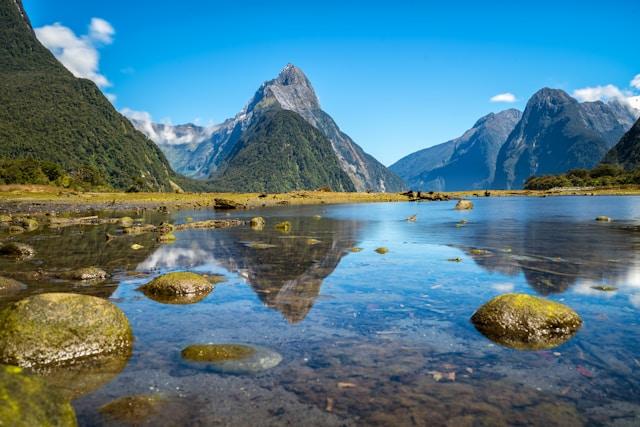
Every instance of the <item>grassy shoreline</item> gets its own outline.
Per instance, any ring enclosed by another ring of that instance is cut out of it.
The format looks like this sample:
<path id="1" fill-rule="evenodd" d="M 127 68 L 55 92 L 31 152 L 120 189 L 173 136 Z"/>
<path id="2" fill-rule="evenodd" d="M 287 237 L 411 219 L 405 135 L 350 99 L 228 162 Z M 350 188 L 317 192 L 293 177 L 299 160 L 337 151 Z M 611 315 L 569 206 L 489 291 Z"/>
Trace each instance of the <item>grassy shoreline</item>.
<path id="1" fill-rule="evenodd" d="M 165 207 L 174 209 L 203 208 L 211 208 L 214 204 L 214 199 L 221 198 L 243 204 L 250 208 L 267 207 L 285 205 L 305 205 L 384 202 L 406 202 L 411 199 L 404 194 L 396 193 L 344 193 L 313 191 L 298 191 L 286 193 L 262 195 L 258 193 L 135 193 L 113 192 L 77 192 L 50 186 L 20 185 L 0 185 L 0 212 L 79 212 L 104 209 L 115 210 L 131 210 L 135 209 Z M 613 187 L 566 188 L 546 190 L 490 190 L 491 197 L 508 197 L 517 196 L 538 197 L 574 195 L 579 196 L 632 195 L 640 195 L 640 185 L 629 185 Z M 472 190 L 468 191 L 439 193 L 447 196 L 452 199 L 480 197 L 485 197 L 484 191 Z"/>

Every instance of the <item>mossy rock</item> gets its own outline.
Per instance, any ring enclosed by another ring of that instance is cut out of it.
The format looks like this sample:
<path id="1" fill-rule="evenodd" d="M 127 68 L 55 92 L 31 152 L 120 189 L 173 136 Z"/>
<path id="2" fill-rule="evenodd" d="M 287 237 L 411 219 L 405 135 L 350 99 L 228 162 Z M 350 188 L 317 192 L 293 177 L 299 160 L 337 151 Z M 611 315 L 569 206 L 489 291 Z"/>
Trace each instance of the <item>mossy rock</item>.
<path id="1" fill-rule="evenodd" d="M 542 298 L 524 294 L 506 294 L 494 298 L 478 309 L 473 315 L 471 320 L 477 329 L 491 340 L 507 347 L 525 350 L 536 350 L 553 348 L 563 343 L 573 336 L 583 324 L 579 315 L 572 309 L 562 304 Z"/>
<path id="2" fill-rule="evenodd" d="M 483 249 L 471 249 L 470 252 L 471 255 L 480 256 L 486 256 L 491 255 L 491 252 L 487 250 Z"/>
<path id="3" fill-rule="evenodd" d="M 596 221 L 601 222 L 610 222 L 613 220 L 609 217 L 605 216 L 599 216 L 595 218 Z"/>
<path id="4" fill-rule="evenodd" d="M 0 276 L 0 295 L 4 295 L 16 293 L 24 289 L 26 289 L 26 285 L 20 282 L 10 278 Z"/>
<path id="5" fill-rule="evenodd" d="M 63 273 L 59 277 L 70 280 L 83 281 L 97 280 L 101 280 L 105 279 L 109 277 L 108 273 L 101 269 L 96 267 L 85 267 Z"/>
<path id="6" fill-rule="evenodd" d="M 385 247 L 378 247 L 380 248 L 376 248 L 375 251 L 376 252 L 379 254 L 387 254 L 389 251 L 389 249 Z"/>
<path id="7" fill-rule="evenodd" d="M 185 361 L 201 365 L 209 366 L 215 370 L 226 373 L 239 374 L 255 374 L 274 367 L 278 365 L 282 360 L 282 356 L 273 350 L 257 346 L 251 346 L 243 344 L 223 343 L 225 344 L 199 344 L 191 345 L 182 350 L 181 355 Z"/>
<path id="8" fill-rule="evenodd" d="M 349 249 L 350 251 L 350 252 L 354 253 L 358 253 L 363 251 L 363 248 L 357 247 L 353 247 Z"/>
<path id="9" fill-rule="evenodd" d="M 592 289 L 597 290 L 603 292 L 614 292 L 618 290 L 618 288 L 614 286 L 606 285 L 597 285 L 591 287 Z M 0 286 L 1 288 L 1 284 Z"/>
<path id="10" fill-rule="evenodd" d="M 278 222 L 275 226 L 275 229 L 280 231 L 283 232 L 290 232 L 292 229 L 292 224 L 288 221 L 283 221 L 279 223 Z"/>
<path id="11" fill-rule="evenodd" d="M 160 410 L 167 401 L 166 397 L 160 394 L 143 394 L 141 395 L 125 396 L 106 404 L 99 408 L 99 412 L 106 418 L 110 419 L 117 422 L 129 425 L 139 425 L 143 424 L 151 417 L 158 414 Z"/>
<path id="12" fill-rule="evenodd" d="M 146 224 L 144 225 L 135 225 L 130 227 L 126 227 L 122 229 L 123 233 L 126 234 L 142 234 L 144 233 L 156 231 L 156 226 L 155 226 L 151 224 Z"/>
<path id="13" fill-rule="evenodd" d="M 13 219 L 12 224 L 14 225 L 23 227 L 24 229 L 28 231 L 33 231 L 39 228 L 39 223 L 36 219 L 25 217 L 19 217 Z"/>
<path id="14" fill-rule="evenodd" d="M 142 286 L 138 289 L 150 298 L 162 303 L 175 304 L 188 304 L 197 302 L 203 299 L 213 290 L 214 285 L 206 277 L 190 272 L 175 272 L 163 275 Z"/>
<path id="15" fill-rule="evenodd" d="M 118 221 L 121 226 L 124 227 L 130 227 L 134 225 L 134 220 L 130 217 L 126 216 L 125 217 L 121 217 Z"/>
<path id="16" fill-rule="evenodd" d="M 28 245 L 23 243 L 12 242 L 8 242 L 0 245 L 0 255 L 3 256 L 18 258 L 29 258 L 35 256 L 35 251 L 32 247 Z"/>
<path id="17" fill-rule="evenodd" d="M 12 221 L 12 215 L 0 214 L 0 223 L 8 223 Z"/>
<path id="18" fill-rule="evenodd" d="M 130 248 L 133 250 L 139 250 L 144 248 L 144 246 L 136 243 L 135 243 L 130 246 Z"/>
<path id="19" fill-rule="evenodd" d="M 170 233 L 166 233 L 159 236 L 157 240 L 160 242 L 164 242 L 165 243 L 169 242 L 173 242 L 176 240 L 176 236 L 173 233 L 169 232 Z"/>
<path id="20" fill-rule="evenodd" d="M 27 231 L 22 227 L 17 225 L 11 225 L 8 230 L 10 234 L 21 234 Z"/>
<path id="21" fill-rule="evenodd" d="M 109 301 L 97 297 L 68 293 L 47 293 L 29 297 L 5 307 L 0 313 L 0 362 L 25 367 L 72 363 L 80 359 L 101 355 L 129 351 L 133 341 L 131 329 L 126 315 L 117 307 Z"/>
<path id="22" fill-rule="evenodd" d="M 473 209 L 474 206 L 472 202 L 468 200 L 459 200 L 455 206 L 455 209 L 458 210 L 469 210 Z"/>
<path id="23" fill-rule="evenodd" d="M 172 233 L 175 229 L 175 227 L 173 224 L 164 222 L 157 227 L 157 231 L 161 233 L 168 234 Z"/>
<path id="24" fill-rule="evenodd" d="M 39 378 L 27 375 L 18 366 L 0 366 L 0 426 L 57 426 L 62 427 L 77 426 L 76 416 L 70 402 L 54 391 Z"/>
<path id="25" fill-rule="evenodd" d="M 255 217 L 250 220 L 250 227 L 256 230 L 262 230 L 266 224 L 266 220 L 262 217 Z"/>

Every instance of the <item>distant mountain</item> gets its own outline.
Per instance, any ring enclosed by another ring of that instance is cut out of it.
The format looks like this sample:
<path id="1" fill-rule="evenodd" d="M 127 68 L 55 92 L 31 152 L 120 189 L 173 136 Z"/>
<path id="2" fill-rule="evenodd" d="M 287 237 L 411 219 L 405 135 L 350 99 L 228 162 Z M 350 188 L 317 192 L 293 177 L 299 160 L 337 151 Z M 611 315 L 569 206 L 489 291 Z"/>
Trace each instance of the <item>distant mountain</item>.
<path id="1" fill-rule="evenodd" d="M 635 169 L 640 167 L 640 118 L 627 133 L 622 138 L 608 153 L 604 159 L 604 163 L 620 164 L 627 170 Z"/>
<path id="2" fill-rule="evenodd" d="M 557 174 L 576 168 L 590 168 L 597 164 L 633 123 L 633 114 L 627 109 L 616 103 L 590 102 L 580 103 L 562 90 L 545 88 L 532 96 L 527 105 L 522 118 L 501 149 L 498 157 L 493 188 L 521 188 L 528 177 L 536 175 Z"/>
<path id="3" fill-rule="evenodd" d="M 225 163 L 216 174 L 212 184 L 215 189 L 222 191 L 268 192 L 273 193 L 304 189 L 316 189 L 322 187 L 328 187 L 335 191 L 356 191 L 349 177 L 341 168 L 329 140 L 319 131 L 294 112 L 277 108 L 273 108 L 260 115 L 242 135 L 230 153 Z"/>
<path id="4" fill-rule="evenodd" d="M 425 191 L 453 191 L 486 188 L 493 182 L 497 155 L 501 147 L 520 119 L 522 113 L 514 108 L 497 113 L 492 113 L 479 119 L 472 128 L 467 131 L 459 138 L 417 152 L 405 157 L 389 168 L 404 179 L 411 189 Z"/>
<path id="5" fill-rule="evenodd" d="M 131 123 L 118 113 L 93 82 L 74 77 L 37 39 L 20 0 L 0 0 L 0 158 L 31 158 L 55 162 L 70 171 L 87 166 L 95 168 L 113 186 L 120 189 L 126 189 L 132 186 L 147 190 L 171 190 L 172 171 L 164 156 L 155 144 L 134 128 Z"/>
<path id="6" fill-rule="evenodd" d="M 276 78 L 263 83 L 244 109 L 234 117 L 213 128 L 209 137 L 197 143 L 168 144 L 157 137 L 156 141 L 169 158 L 176 170 L 188 176 L 201 179 L 214 178 L 219 175 L 219 169 L 226 164 L 236 145 L 250 126 L 258 119 L 262 112 L 274 107 L 295 112 L 311 125 L 320 131 L 330 142 L 341 169 L 348 175 L 357 191 L 371 190 L 378 191 L 398 191 L 404 188 L 402 180 L 365 152 L 346 135 L 339 128 L 330 116 L 322 110 L 312 85 L 302 71 L 289 63 Z M 137 127 L 152 137 L 147 130 Z"/>

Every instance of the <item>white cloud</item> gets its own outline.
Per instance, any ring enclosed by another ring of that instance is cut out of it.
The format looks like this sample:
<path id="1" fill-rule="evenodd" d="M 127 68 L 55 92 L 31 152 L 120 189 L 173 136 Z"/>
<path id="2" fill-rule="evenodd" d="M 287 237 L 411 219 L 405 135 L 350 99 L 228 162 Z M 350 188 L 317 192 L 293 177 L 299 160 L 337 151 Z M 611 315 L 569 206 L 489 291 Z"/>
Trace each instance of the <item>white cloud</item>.
<path id="1" fill-rule="evenodd" d="M 610 84 L 599 86 L 595 86 L 578 89 L 573 92 L 573 97 L 582 102 L 608 101 L 615 100 L 627 106 L 632 108 L 631 112 L 637 116 L 640 115 L 640 95 L 637 90 L 640 90 L 640 73 L 631 80 L 629 89 L 622 89 L 614 85 Z"/>
<path id="2" fill-rule="evenodd" d="M 502 283 L 496 283 L 491 286 L 495 290 L 503 293 L 507 293 L 512 292 L 515 288 L 515 284 L 510 282 L 506 282 Z"/>
<path id="3" fill-rule="evenodd" d="M 110 82 L 99 70 L 99 57 L 98 47 L 112 43 L 115 32 L 112 26 L 105 20 L 98 18 L 92 18 L 87 35 L 77 36 L 71 29 L 58 23 L 41 27 L 35 29 L 36 36 L 44 46 L 48 48 L 63 65 L 73 74 L 77 77 L 89 79 L 93 81 L 102 88 L 111 86 Z"/>
<path id="4" fill-rule="evenodd" d="M 111 24 L 105 20 L 98 18 L 92 18 L 89 28 L 89 37 L 93 40 L 106 44 L 110 44 L 113 42 L 113 38 L 115 31 Z"/>
<path id="5" fill-rule="evenodd" d="M 143 111 L 138 111 L 127 108 L 123 108 L 120 112 L 131 120 L 135 127 L 153 141 L 159 144 L 172 144 L 176 145 L 194 143 L 199 143 L 210 137 L 213 132 L 219 127 L 215 126 L 209 126 L 201 128 L 193 128 L 187 127 L 179 128 L 171 124 L 171 120 L 167 118 L 162 121 L 162 126 L 154 126 L 154 122 L 150 113 Z"/>
<path id="6" fill-rule="evenodd" d="M 491 98 L 490 99 L 491 102 L 498 103 L 513 103 L 517 101 L 516 97 L 514 94 L 507 92 L 503 93 L 501 93 L 496 95 Z"/>
<path id="7" fill-rule="evenodd" d="M 115 104 L 116 100 L 117 100 L 117 96 L 116 95 L 111 93 L 107 93 L 105 92 L 104 94 L 107 99 L 113 104 Z"/>

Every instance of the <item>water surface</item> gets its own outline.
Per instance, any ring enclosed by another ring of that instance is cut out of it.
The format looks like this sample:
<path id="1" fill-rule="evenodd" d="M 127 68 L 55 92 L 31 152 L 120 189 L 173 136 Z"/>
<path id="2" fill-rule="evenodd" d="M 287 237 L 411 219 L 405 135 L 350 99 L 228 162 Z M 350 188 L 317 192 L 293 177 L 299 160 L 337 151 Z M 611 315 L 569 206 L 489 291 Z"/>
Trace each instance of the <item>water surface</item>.
<path id="1" fill-rule="evenodd" d="M 55 291 L 83 292 L 112 299 L 128 316 L 135 334 L 134 352 L 125 363 L 108 366 L 95 384 L 76 390 L 74 404 L 82 425 L 118 424 L 100 414 L 98 408 L 118 397 L 135 394 L 161 393 L 168 401 L 146 421 L 151 425 L 298 425 L 640 425 L 640 255 L 640 199 L 635 197 L 556 197 L 552 198 L 489 198 L 475 200 L 474 211 L 456 212 L 452 202 L 286 207 L 236 213 L 232 215 L 265 216 L 268 225 L 260 232 L 247 227 L 219 230 L 193 230 L 176 233 L 178 240 L 171 245 L 158 245 L 151 235 L 122 237 L 106 242 L 105 233 L 116 233 L 115 226 L 70 227 L 59 231 L 45 230 L 16 237 L 34 246 L 39 253 L 34 259 L 21 262 L 0 261 L 2 271 L 30 285 L 22 294 L 2 297 L 0 305 L 36 292 Z M 504 292 L 520 292 L 543 296 L 569 305 L 583 317 L 584 325 L 573 339 L 550 351 L 519 351 L 497 345 L 478 333 L 468 319 L 487 300 Z M 179 352 L 190 343 L 210 343 L 247 343 L 277 351 L 284 359 L 276 368 L 254 375 L 232 375 L 182 362 Z M 160 273 L 183 270 L 224 275 L 227 280 L 196 305 L 158 304 L 135 289 Z M 85 284 L 35 280 L 31 273 L 88 266 L 102 266 L 115 276 L 105 284 Z M 169 218 L 176 223 L 227 215 L 210 211 L 180 211 Z M 285 219 L 292 223 L 291 233 L 278 232 L 272 225 Z M 615 218 L 610 224 L 593 221 L 598 214 Z M 594 286 L 614 286 L 618 291 L 601 292 Z M 134 241 L 146 247 L 138 252 L 129 248 Z M 374 252 L 381 245 L 390 249 L 384 256 Z M 485 249 L 488 253 L 473 256 L 472 249 Z M 168 219 L 149 215 L 149 222 Z M 416 223 L 404 219 L 415 214 Z M 260 249 L 250 242 L 266 244 Z"/>

